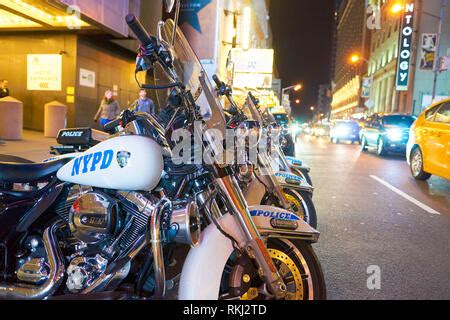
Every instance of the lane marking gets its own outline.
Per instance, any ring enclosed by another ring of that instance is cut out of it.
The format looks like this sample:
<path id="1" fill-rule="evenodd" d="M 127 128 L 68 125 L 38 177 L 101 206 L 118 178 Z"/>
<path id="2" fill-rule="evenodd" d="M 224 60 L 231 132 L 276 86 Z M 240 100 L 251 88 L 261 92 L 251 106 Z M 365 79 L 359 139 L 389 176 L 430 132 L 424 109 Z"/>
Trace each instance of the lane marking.
<path id="1" fill-rule="evenodd" d="M 370 175 L 370 177 L 380 183 L 407 200 L 431 214 L 438 215 L 442 215 L 437 211 L 435 210 L 421 202 L 402 191 L 395 187 L 390 184 L 384 180 L 374 175 Z"/>

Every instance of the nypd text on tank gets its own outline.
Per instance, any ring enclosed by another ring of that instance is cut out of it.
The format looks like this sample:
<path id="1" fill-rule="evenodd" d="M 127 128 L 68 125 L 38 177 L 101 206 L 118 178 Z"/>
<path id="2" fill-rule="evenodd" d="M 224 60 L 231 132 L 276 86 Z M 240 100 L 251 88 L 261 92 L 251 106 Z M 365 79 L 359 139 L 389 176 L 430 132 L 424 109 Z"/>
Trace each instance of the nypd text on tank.
<path id="1" fill-rule="evenodd" d="M 114 154 L 113 150 L 106 150 L 103 152 L 98 152 L 91 154 L 87 154 L 74 160 L 72 170 L 72 176 L 77 176 L 81 174 L 85 174 L 89 172 L 94 172 L 98 170 L 104 170 L 110 167 L 113 160 Z"/>

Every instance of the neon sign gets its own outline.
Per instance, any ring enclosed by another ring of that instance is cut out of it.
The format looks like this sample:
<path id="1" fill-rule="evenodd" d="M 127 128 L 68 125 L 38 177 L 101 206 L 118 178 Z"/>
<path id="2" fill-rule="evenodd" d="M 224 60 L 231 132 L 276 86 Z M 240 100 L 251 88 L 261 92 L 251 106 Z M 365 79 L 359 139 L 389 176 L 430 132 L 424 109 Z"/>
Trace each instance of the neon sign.
<path id="1" fill-rule="evenodd" d="M 414 31 L 414 22 L 415 6 L 414 2 L 406 4 L 404 12 L 402 16 L 402 25 L 400 37 L 399 52 L 398 58 L 397 77 L 396 85 L 397 91 L 408 91 L 411 67 L 412 39 Z"/>

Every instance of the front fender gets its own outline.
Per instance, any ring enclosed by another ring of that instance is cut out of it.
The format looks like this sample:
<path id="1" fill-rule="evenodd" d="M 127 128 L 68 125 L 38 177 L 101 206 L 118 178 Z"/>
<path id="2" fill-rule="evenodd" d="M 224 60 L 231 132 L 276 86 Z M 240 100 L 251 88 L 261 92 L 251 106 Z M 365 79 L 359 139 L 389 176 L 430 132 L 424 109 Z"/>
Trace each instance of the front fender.
<path id="1" fill-rule="evenodd" d="M 217 300 L 219 297 L 219 292 L 225 265 L 234 251 L 231 241 L 222 234 L 217 228 L 215 224 L 211 224 L 202 232 L 200 245 L 191 249 L 184 263 L 180 281 L 178 298 L 181 300 Z M 293 213 L 277 208 L 266 206 L 249 207 L 250 212 L 255 223 L 260 232 L 263 237 L 272 237 L 290 239 L 299 239 L 307 241 L 317 241 L 320 233 L 311 227 L 305 222 Z M 240 231 L 240 227 L 233 216 L 227 214 L 221 218 L 219 222 L 221 227 L 227 234 L 232 236 L 239 244 L 245 244 L 245 239 Z M 277 228 L 272 225 L 277 220 L 289 222 L 295 222 L 296 230 L 290 230 Z"/>
<path id="2" fill-rule="evenodd" d="M 311 169 L 310 168 L 306 163 L 299 159 L 292 157 L 290 157 L 286 156 L 287 163 L 288 163 L 291 168 L 296 168 L 296 169 L 308 172 L 310 172 Z"/>
<path id="3" fill-rule="evenodd" d="M 294 174 L 287 172 L 276 172 L 275 175 L 279 185 L 282 189 L 286 188 L 288 189 L 292 189 L 302 191 L 304 191 L 312 194 L 314 190 L 314 189 L 311 185 L 310 186 L 306 180 Z"/>

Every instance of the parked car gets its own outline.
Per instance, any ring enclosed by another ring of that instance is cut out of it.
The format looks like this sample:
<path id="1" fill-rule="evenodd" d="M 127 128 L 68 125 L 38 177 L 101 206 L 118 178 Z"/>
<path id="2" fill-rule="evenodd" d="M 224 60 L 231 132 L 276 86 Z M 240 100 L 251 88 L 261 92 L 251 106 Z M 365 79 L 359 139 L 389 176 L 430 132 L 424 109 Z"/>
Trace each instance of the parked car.
<path id="1" fill-rule="evenodd" d="M 360 140 L 359 131 L 360 133 L 360 127 L 357 121 L 349 120 L 337 120 L 331 125 L 330 134 L 330 141 L 332 142 L 339 143 L 343 141 L 359 142 Z"/>
<path id="2" fill-rule="evenodd" d="M 421 114 L 411 129 L 409 142 L 407 148 L 407 159 L 410 166 L 413 177 L 419 180 L 428 180 L 433 174 L 450 180 L 450 98 L 430 107 Z"/>
<path id="3" fill-rule="evenodd" d="M 328 124 L 317 124 L 313 126 L 312 131 L 312 135 L 316 137 L 322 137 L 329 136 L 330 132 L 330 125 Z"/>
<path id="4" fill-rule="evenodd" d="M 389 153 L 393 153 L 406 154 L 406 148 L 409 138 L 409 132 L 412 125 L 416 119 L 414 116 L 405 114 L 374 114 L 367 119 L 365 127 L 361 133 L 361 139 L 362 151 L 367 151 L 369 147 L 375 147 L 379 156 L 383 156 Z"/>
<path id="5" fill-rule="evenodd" d="M 310 135 L 312 133 L 312 129 L 310 125 L 308 124 L 304 124 L 302 127 L 302 132 L 307 135 Z"/>

